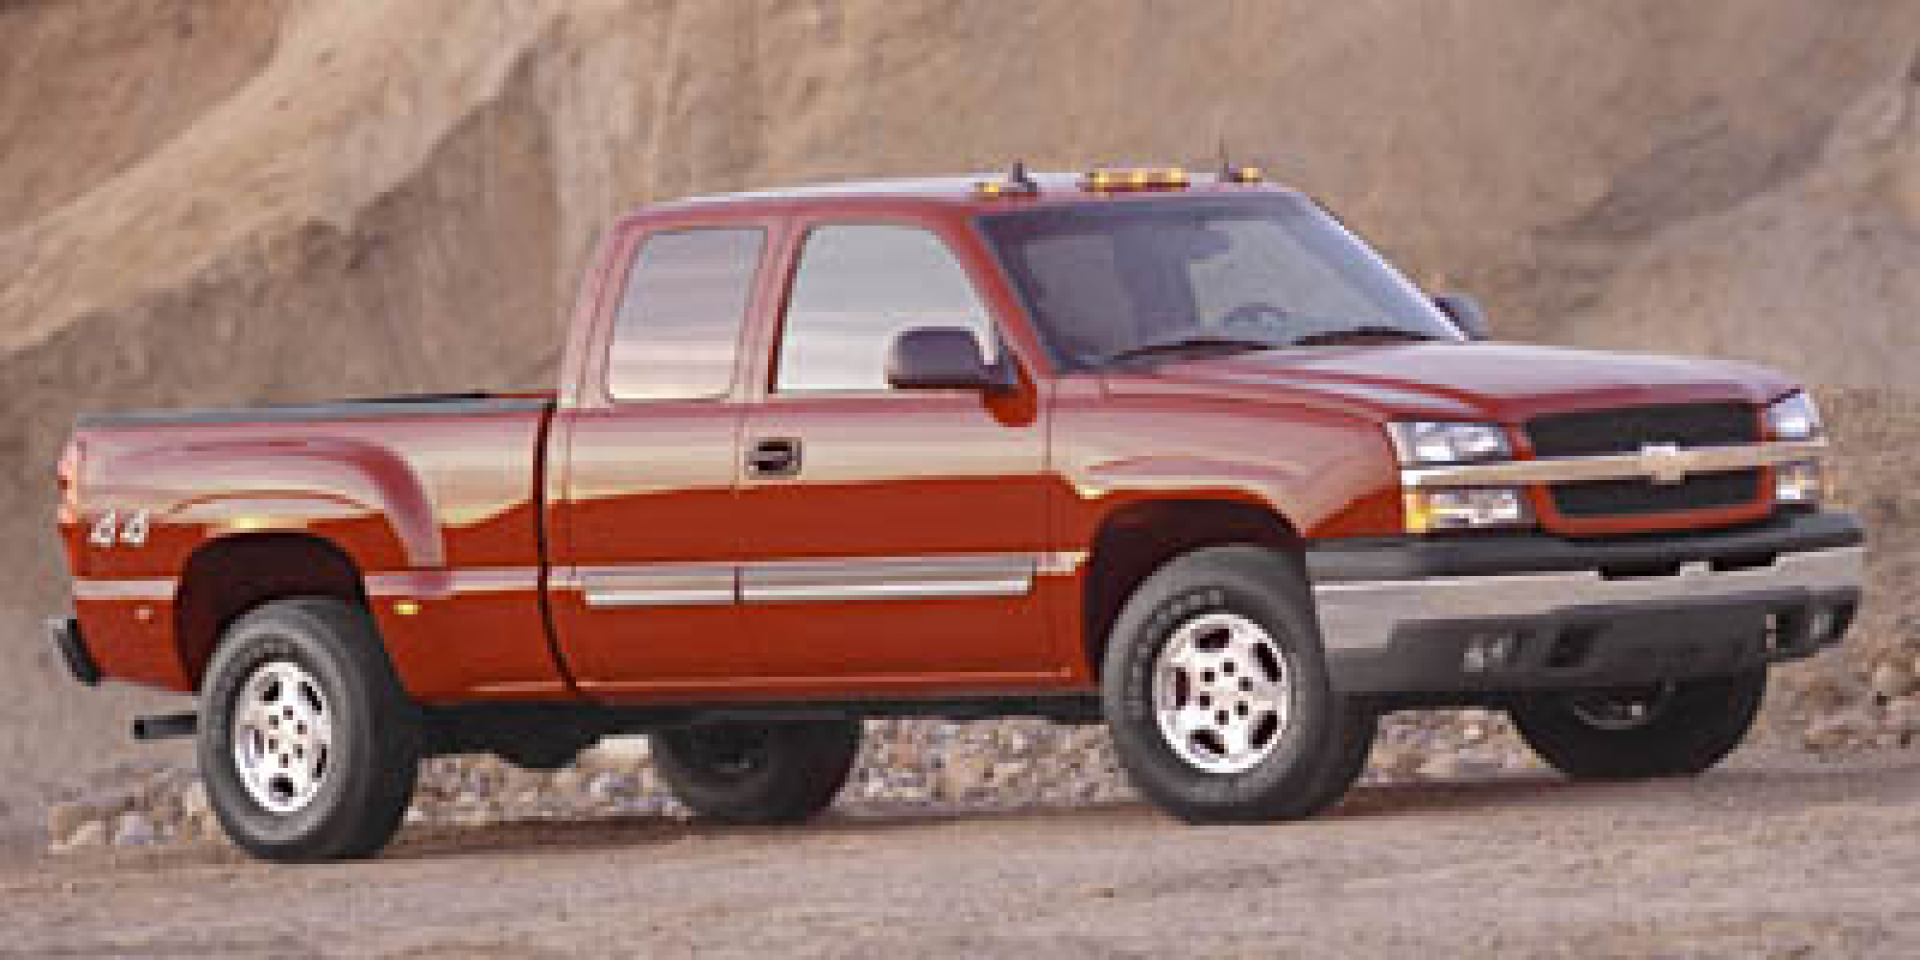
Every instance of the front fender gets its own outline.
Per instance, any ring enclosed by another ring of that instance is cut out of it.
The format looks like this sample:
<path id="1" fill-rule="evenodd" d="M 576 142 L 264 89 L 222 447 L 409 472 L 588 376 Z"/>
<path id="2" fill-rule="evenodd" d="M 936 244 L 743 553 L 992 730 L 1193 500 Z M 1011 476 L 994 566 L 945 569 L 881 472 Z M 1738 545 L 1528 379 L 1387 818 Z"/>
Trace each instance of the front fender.
<path id="1" fill-rule="evenodd" d="M 1307 538 L 1364 535 L 1398 526 L 1400 509 L 1394 486 L 1382 482 L 1382 467 L 1362 450 L 1350 456 L 1305 457 L 1298 459 L 1229 460 L 1194 457 L 1146 457 L 1110 462 L 1091 467 L 1074 480 L 1079 500 L 1096 508 L 1093 513 L 1102 517 L 1133 503 L 1155 500 L 1220 500 L 1244 503 L 1270 510 Z"/>

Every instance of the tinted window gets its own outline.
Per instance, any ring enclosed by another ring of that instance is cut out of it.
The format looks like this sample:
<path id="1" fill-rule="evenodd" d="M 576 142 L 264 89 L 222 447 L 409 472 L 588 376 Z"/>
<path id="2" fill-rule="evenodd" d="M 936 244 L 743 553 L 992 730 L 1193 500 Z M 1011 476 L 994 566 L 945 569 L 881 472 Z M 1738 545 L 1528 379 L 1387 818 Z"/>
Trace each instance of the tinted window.
<path id="1" fill-rule="evenodd" d="M 724 395 L 730 387 L 754 277 L 761 253 L 764 233 L 758 229 L 702 229 L 656 234 L 645 240 L 629 273 L 615 323 L 608 366 L 608 384 L 611 395 L 619 399 L 706 398 Z"/>
<path id="2" fill-rule="evenodd" d="M 1185 339 L 1226 338 L 1276 349 L 1371 340 L 1461 339 L 1460 333 L 1420 292 L 1355 236 L 1314 205 L 1299 198 L 1270 196 L 1227 199 L 1172 199 L 1109 205 L 1080 204 L 993 215 L 982 219 L 988 233 L 1055 354 L 1070 368 L 1092 368 L 1143 346 Z"/>
<path id="3" fill-rule="evenodd" d="M 911 327 L 954 326 L 972 329 L 990 359 L 995 348 L 990 321 L 964 271 L 937 236 L 924 230 L 897 226 L 851 225 L 816 228 L 807 237 L 790 299 L 780 349 L 776 390 L 886 390 L 885 359 L 894 335 Z"/>

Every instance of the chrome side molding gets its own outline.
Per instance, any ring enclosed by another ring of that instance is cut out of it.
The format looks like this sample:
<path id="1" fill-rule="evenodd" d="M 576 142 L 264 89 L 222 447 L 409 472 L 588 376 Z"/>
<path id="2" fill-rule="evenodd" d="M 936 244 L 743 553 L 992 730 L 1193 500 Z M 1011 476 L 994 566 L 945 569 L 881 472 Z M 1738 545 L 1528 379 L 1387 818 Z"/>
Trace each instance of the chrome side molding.
<path id="1" fill-rule="evenodd" d="M 587 606 L 595 609 L 661 606 L 693 606 L 730 605 L 738 602 L 738 568 L 730 564 L 649 565 L 585 568 L 579 571 L 578 583 Z"/>
<path id="2" fill-rule="evenodd" d="M 554 584 L 561 589 L 579 589 L 590 608 L 611 609 L 638 607 L 820 602 L 907 597 L 1019 596 L 1030 591 L 1042 565 L 1037 555 L 957 555 L 953 556 L 772 561 L 744 564 L 644 564 L 582 568 L 575 577 L 557 576 Z"/>
<path id="3" fill-rule="evenodd" d="M 1029 556 L 975 556 L 827 561 L 785 561 L 744 565 L 741 571 L 740 595 L 744 603 L 817 602 L 895 597 L 1008 596 L 1024 594 L 1031 590 L 1039 559 Z"/>

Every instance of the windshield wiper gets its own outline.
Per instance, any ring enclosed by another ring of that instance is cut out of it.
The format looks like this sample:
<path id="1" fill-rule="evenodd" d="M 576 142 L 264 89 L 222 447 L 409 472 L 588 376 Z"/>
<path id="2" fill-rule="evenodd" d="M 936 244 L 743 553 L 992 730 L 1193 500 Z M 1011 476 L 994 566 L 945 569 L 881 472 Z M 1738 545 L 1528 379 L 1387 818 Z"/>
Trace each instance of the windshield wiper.
<path id="1" fill-rule="evenodd" d="M 1404 339 L 1410 341 L 1430 341 L 1440 339 L 1427 333 L 1387 325 L 1367 324 L 1352 327 L 1323 331 L 1298 337 L 1290 342 L 1293 346 L 1309 346 L 1337 344 L 1348 340 L 1374 337 Z"/>
<path id="2" fill-rule="evenodd" d="M 1163 352 L 1171 352 L 1195 349 L 1217 348 L 1235 350 L 1277 349 L 1280 345 L 1267 340 L 1208 334 L 1188 334 L 1149 342 L 1113 352 L 1104 358 L 1105 363 L 1112 363 Z"/>

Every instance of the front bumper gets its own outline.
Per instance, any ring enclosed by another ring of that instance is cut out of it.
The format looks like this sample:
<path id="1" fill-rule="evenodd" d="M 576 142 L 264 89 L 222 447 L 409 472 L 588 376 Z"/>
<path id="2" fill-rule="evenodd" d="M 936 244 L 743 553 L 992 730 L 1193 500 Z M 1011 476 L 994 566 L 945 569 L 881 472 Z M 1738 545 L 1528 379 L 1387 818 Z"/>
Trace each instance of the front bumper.
<path id="1" fill-rule="evenodd" d="M 1587 542 L 1532 536 L 1320 545 L 1307 556 L 1333 683 L 1342 692 L 1427 694 L 1608 687 L 1729 674 L 1777 661 L 1805 657 L 1841 639 L 1859 603 L 1864 555 L 1860 526 L 1846 514 L 1819 513 L 1785 517 L 1763 526 L 1732 531 Z"/>

